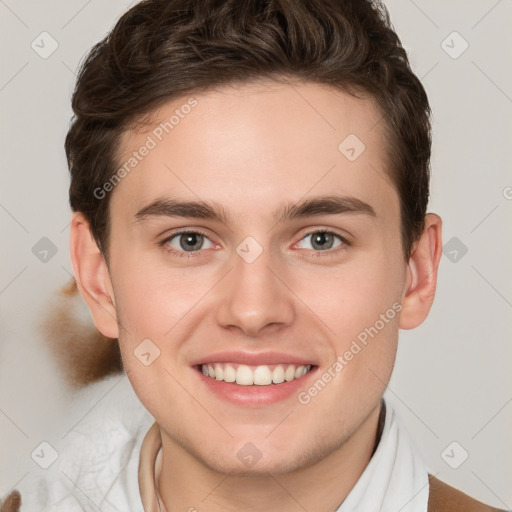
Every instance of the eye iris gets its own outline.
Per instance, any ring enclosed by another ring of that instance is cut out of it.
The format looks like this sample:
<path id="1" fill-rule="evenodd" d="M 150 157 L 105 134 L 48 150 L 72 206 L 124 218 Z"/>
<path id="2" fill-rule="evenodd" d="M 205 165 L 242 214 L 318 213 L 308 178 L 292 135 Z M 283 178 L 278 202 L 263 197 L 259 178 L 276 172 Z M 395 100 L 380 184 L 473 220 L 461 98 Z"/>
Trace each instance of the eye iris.
<path id="1" fill-rule="evenodd" d="M 321 250 L 331 249 L 333 244 L 334 239 L 333 235 L 325 232 L 319 232 L 312 235 L 312 246 Z"/>
<path id="2" fill-rule="evenodd" d="M 203 239 L 203 235 L 196 233 L 188 233 L 180 236 L 180 247 L 186 251 L 190 251 L 200 249 Z"/>

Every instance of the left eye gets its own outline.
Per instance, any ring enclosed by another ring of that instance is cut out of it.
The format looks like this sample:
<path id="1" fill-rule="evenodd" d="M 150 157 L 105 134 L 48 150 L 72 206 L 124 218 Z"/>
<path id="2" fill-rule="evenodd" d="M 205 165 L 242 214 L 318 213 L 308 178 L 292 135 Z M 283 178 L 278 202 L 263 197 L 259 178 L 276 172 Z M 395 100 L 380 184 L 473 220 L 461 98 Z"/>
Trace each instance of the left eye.
<path id="1" fill-rule="evenodd" d="M 200 233 L 192 232 L 185 232 L 174 235 L 165 241 L 165 243 L 174 249 L 183 251 L 188 252 L 194 252 L 203 249 L 211 248 L 213 245 L 211 241 L 204 235 Z M 206 247 L 203 246 L 206 240 L 210 245 Z"/>
<path id="2" fill-rule="evenodd" d="M 301 241 L 301 242 L 311 237 L 310 246 L 312 247 L 303 247 L 301 248 L 311 249 L 309 248 L 316 249 L 322 251 L 329 250 L 341 246 L 345 241 L 342 237 L 331 232 L 325 231 L 319 231 L 306 235 Z M 337 238 L 339 241 L 338 245 L 334 245 L 336 241 Z"/>

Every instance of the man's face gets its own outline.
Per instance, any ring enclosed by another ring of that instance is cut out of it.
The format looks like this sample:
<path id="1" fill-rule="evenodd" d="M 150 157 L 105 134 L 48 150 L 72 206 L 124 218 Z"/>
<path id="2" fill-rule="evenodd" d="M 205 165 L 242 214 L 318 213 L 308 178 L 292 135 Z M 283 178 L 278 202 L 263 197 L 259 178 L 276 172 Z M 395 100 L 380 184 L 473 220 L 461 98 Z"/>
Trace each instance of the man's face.
<path id="1" fill-rule="evenodd" d="M 399 196 L 390 181 L 379 113 L 372 102 L 311 83 L 290 85 L 262 82 L 195 95 L 185 108 L 189 97 L 171 101 L 155 113 L 154 124 L 139 132 L 126 132 L 120 150 L 119 168 L 138 150 L 138 162 L 112 193 L 111 203 L 110 274 L 120 329 L 119 341 L 125 369 L 138 397 L 161 426 L 164 447 L 183 449 L 208 466 L 229 473 L 258 472 L 286 472 L 305 466 L 341 447 L 376 409 L 392 370 L 397 345 L 400 302 L 406 290 L 406 267 L 401 246 Z M 223 213 L 226 219 L 193 216 L 189 208 L 170 209 L 171 202 L 202 202 Z M 289 208 L 307 201 L 339 197 L 338 208 L 322 206 L 306 209 Z M 166 131 L 159 125 L 174 116 Z M 208 374 L 208 363 L 217 373 Z M 245 385 L 254 378 L 259 384 Z"/>

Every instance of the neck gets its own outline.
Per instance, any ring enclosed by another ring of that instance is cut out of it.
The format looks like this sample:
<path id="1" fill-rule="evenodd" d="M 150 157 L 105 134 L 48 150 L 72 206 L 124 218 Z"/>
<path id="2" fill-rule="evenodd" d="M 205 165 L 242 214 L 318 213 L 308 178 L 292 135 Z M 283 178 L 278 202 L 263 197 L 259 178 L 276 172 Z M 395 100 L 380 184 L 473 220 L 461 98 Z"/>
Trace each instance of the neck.
<path id="1" fill-rule="evenodd" d="M 351 436 L 338 448 L 325 457 L 304 468 L 285 474 L 274 474 L 270 473 L 246 476 L 229 475 L 213 470 L 167 437 L 162 439 L 163 463 L 157 484 L 163 501 L 168 512 L 186 511 L 195 512 L 206 509 L 210 512 L 223 512 L 244 510 L 249 512 L 272 511 L 288 512 L 300 510 L 314 510 L 318 512 L 334 512 L 347 497 L 371 459 L 378 438 L 380 403 Z"/>

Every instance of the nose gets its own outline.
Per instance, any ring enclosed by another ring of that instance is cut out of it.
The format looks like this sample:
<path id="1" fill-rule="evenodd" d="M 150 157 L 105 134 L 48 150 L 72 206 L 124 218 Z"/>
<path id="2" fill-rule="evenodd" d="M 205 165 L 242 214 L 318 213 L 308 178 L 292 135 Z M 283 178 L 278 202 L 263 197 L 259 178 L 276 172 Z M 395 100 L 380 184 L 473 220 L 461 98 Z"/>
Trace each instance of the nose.
<path id="1" fill-rule="evenodd" d="M 233 256 L 233 267 L 226 277 L 220 284 L 220 304 L 217 310 L 217 323 L 227 329 L 239 329 L 248 336 L 253 337 L 261 336 L 263 332 L 277 330 L 282 327 L 291 325 L 295 317 L 294 294 L 286 284 L 286 280 L 282 270 L 280 272 L 277 266 L 272 264 L 272 259 L 268 251 L 264 251 L 255 261 L 248 263 L 235 252 Z"/>

